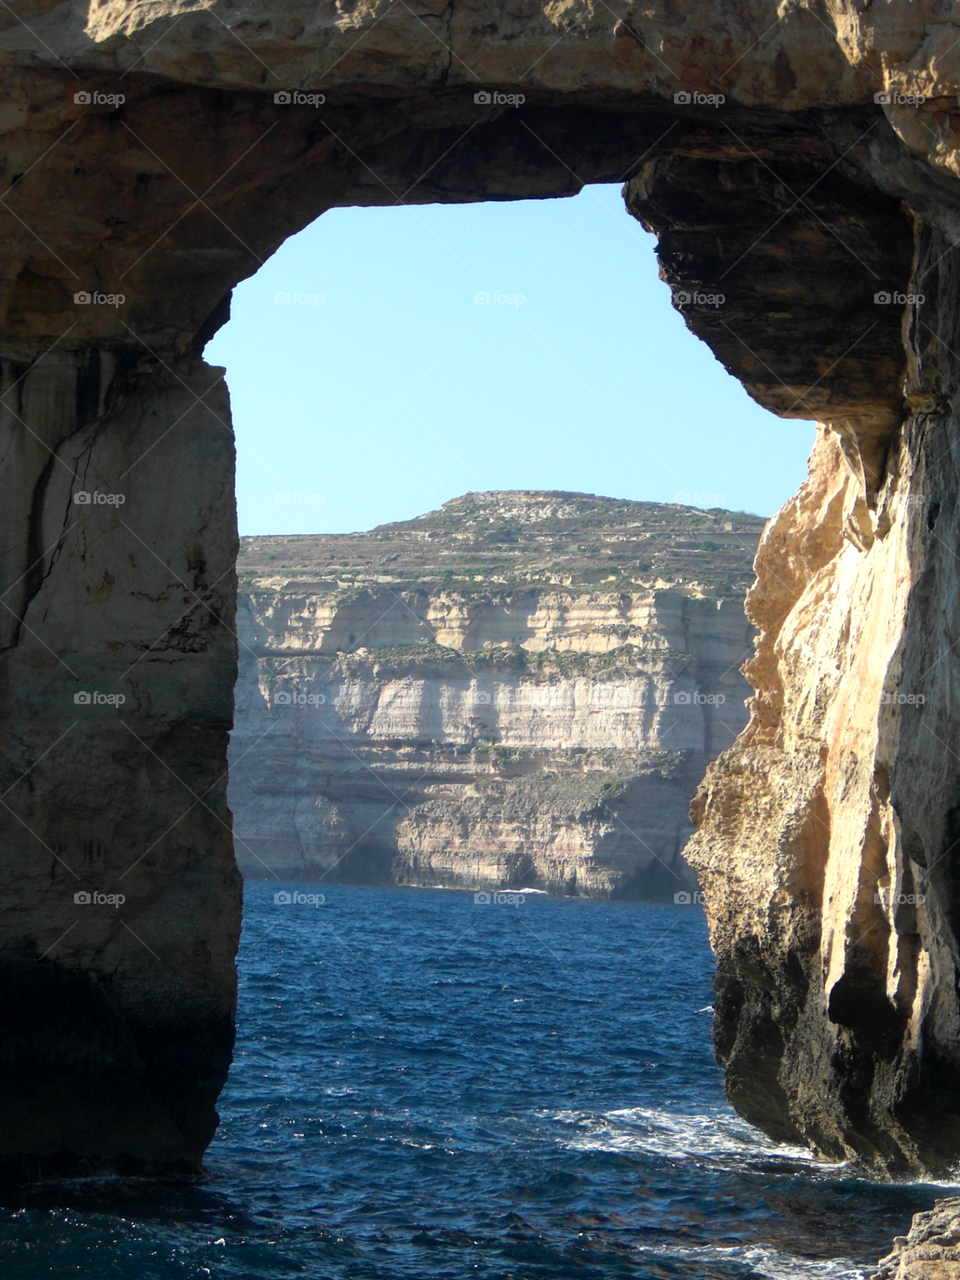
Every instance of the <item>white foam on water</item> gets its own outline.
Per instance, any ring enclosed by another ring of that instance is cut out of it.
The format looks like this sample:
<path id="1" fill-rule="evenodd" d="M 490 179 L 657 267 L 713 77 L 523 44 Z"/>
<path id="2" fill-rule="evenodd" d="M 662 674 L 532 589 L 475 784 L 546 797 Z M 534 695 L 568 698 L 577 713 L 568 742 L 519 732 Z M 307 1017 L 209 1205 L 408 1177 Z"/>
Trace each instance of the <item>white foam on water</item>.
<path id="1" fill-rule="evenodd" d="M 953 1196 L 960 1196 L 960 1169 L 951 1169 L 950 1178 L 945 1180 L 918 1176 L 909 1180 L 909 1185 L 921 1185 L 945 1190 Z"/>
<path id="2" fill-rule="evenodd" d="M 476 889 L 461 885 L 428 885 L 426 886 L 411 886 L 412 888 L 442 891 L 449 891 L 457 893 L 474 893 L 482 891 L 492 894 L 511 893 L 526 896 L 551 896 L 549 891 L 531 888 L 507 889 Z"/>
<path id="3" fill-rule="evenodd" d="M 680 1259 L 699 1259 L 705 1262 L 732 1260 L 743 1263 L 751 1269 L 751 1273 L 769 1280 L 866 1280 L 870 1273 L 848 1259 L 806 1260 L 764 1246 L 749 1246 L 729 1247 L 708 1246 L 686 1248 L 667 1245 L 638 1247 L 637 1253 Z"/>
<path id="4" fill-rule="evenodd" d="M 576 1127 L 577 1131 L 564 1142 L 569 1149 L 606 1151 L 620 1153 L 641 1152 L 679 1160 L 728 1156 L 748 1156 L 817 1163 L 809 1149 L 775 1143 L 731 1112 L 688 1114 L 638 1107 L 615 1110 L 598 1115 L 573 1111 L 561 1111 L 548 1114 L 548 1118 Z"/>

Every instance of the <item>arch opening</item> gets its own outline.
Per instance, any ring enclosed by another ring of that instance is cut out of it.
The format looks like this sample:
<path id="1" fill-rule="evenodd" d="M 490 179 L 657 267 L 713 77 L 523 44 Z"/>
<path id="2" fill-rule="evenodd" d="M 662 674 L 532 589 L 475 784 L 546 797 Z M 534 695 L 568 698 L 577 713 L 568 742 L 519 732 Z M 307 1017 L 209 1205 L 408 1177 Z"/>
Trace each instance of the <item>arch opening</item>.
<path id="1" fill-rule="evenodd" d="M 960 1146 L 960 1109 L 943 1114 L 940 1063 L 952 1060 L 953 941 L 934 910 L 918 920 L 882 894 L 907 882 L 938 903 L 949 897 L 947 813 L 954 806 L 952 748 L 932 754 L 928 736 L 953 743 L 957 708 L 943 655 L 955 645 L 953 547 L 939 535 L 954 513 L 956 198 L 952 170 L 904 138 L 904 123 L 838 70 L 846 55 L 827 29 L 822 64 L 845 88 L 817 96 L 808 64 L 784 67 L 766 47 L 741 59 L 758 84 L 776 62 L 780 87 L 731 94 L 726 112 L 673 99 L 642 75 L 630 89 L 547 84 L 518 107 L 485 103 L 458 84 L 373 92 L 347 84 L 329 109 L 279 100 L 231 68 L 174 74 L 169 63 L 124 71 L 124 103 L 82 100 L 71 67 L 14 61 L 9 149 L 15 180 L 3 203 L 12 249 L 4 296 L 3 405 L 11 492 L 4 541 L 4 681 L 19 729 L 4 758 L 9 883 L 19 905 L 5 948 L 16 1048 L 4 1104 L 18 1116 L 7 1168 L 196 1170 L 211 1133 L 232 1044 L 240 889 L 231 850 L 225 767 L 235 665 L 233 447 L 223 381 L 198 354 L 228 318 L 230 292 L 287 238 L 329 208 L 561 196 L 591 183 L 624 183 L 627 209 L 658 238 L 660 267 L 675 296 L 726 295 L 724 309 L 683 302 L 685 320 L 759 403 L 782 416 L 825 420 L 809 484 L 779 517 L 762 553 L 755 619 L 765 635 L 750 673 L 758 694 L 747 739 L 707 779 L 692 856 L 708 890 L 739 1107 L 760 1124 L 786 1126 L 827 1153 L 852 1154 L 878 1168 L 940 1168 Z M 829 1016 L 847 969 L 867 967 L 903 1039 L 880 1049 Z M 91 91 L 109 95 L 110 73 L 95 42 L 129 38 L 106 28 L 85 36 Z M 122 897 L 147 945 L 116 915 L 75 916 L 88 892 Z M 779 1043 L 776 1090 L 748 1078 L 755 1046 Z M 846 930 L 854 919 L 888 937 L 888 946 L 862 949 Z M 47 1036 L 70 1050 L 50 1065 Z M 38 1026 L 32 1007 L 53 1010 L 54 1023 Z M 848 1080 L 866 1081 L 851 1103 Z"/>

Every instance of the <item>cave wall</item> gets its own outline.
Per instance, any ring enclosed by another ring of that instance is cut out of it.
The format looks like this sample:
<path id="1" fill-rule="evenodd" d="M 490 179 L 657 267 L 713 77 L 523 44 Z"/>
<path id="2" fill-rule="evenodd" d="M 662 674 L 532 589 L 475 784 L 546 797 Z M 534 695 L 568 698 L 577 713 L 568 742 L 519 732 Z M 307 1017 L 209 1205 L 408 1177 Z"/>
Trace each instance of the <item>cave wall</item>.
<path id="1" fill-rule="evenodd" d="M 951 848 L 957 803 L 950 756 L 899 703 L 871 719 L 883 680 L 920 681 L 939 645 L 937 734 L 952 745 L 954 379 L 960 30 L 942 0 L 800 4 L 699 0 L 684 6 L 420 5 L 263 3 L 253 17 L 228 3 L 34 1 L 0 15 L 0 339 L 4 516 L 0 706 L 8 731 L 1 751 L 4 1026 L 0 1156 L 14 1175 L 75 1168 L 196 1168 L 216 1121 L 213 1104 L 230 1060 L 240 902 L 225 800 L 226 745 L 236 661 L 232 449 L 224 384 L 199 353 L 229 313 L 229 292 L 291 234 L 332 206 L 574 195 L 585 182 L 626 181 L 627 207 L 659 235 L 661 268 L 688 323 L 758 400 L 779 412 L 828 422 L 809 485 L 772 525 L 753 608 L 764 636 L 752 670 L 759 692 L 747 738 L 715 767 L 699 809 L 698 858 L 722 977 L 717 1036 L 735 1105 L 767 1129 L 858 1152 L 878 1164 L 935 1164 L 954 1137 L 931 1144 L 931 1100 L 954 1068 Z M 935 859 L 926 912 L 892 921 L 887 949 L 858 945 L 860 865 L 904 885 Z M 847 1022 L 865 990 L 883 1029 L 880 1039 Z M 873 301 L 913 279 L 931 300 L 918 307 Z M 738 750 L 762 780 L 738 800 Z M 74 903 L 74 892 L 124 893 L 123 904 Z M 683 302 L 679 294 L 721 291 L 722 310 Z M 73 503 L 78 483 L 125 501 Z M 764 901 L 735 888 L 763 866 Z M 74 703 L 76 692 L 123 694 L 124 703 Z M 317 105 L 276 100 L 293 89 L 325 96 Z M 517 108 L 476 96 L 522 93 Z M 724 102 L 698 105 L 675 97 L 695 92 Z M 82 302 L 83 293 L 114 295 L 114 304 Z"/>

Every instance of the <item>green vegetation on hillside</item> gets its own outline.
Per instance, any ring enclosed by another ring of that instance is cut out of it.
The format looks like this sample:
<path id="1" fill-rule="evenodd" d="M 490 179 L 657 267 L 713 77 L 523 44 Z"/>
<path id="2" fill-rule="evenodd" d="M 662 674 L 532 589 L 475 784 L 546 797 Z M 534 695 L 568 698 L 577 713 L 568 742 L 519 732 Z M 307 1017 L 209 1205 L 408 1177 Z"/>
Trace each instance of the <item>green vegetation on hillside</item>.
<path id="1" fill-rule="evenodd" d="M 639 502 L 552 491 L 510 491 L 464 495 L 423 516 L 358 534 L 243 537 L 238 565 L 241 591 L 270 590 L 338 594 L 389 587 L 400 592 L 420 591 L 480 598 L 495 590 L 559 590 L 566 593 L 634 594 L 668 586 L 714 597 L 742 596 L 753 580 L 752 563 L 765 520 L 746 513 Z"/>

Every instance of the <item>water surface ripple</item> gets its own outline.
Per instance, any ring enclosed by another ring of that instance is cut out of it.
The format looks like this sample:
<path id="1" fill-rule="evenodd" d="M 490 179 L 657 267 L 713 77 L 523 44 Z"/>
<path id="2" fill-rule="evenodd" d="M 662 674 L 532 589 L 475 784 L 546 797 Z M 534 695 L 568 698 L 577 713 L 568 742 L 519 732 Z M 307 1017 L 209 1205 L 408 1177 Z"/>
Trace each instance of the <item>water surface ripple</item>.
<path id="1" fill-rule="evenodd" d="M 710 1046 L 712 958 L 698 907 L 527 898 L 523 906 L 477 905 L 471 893 L 298 885 L 302 893 L 325 893 L 323 906 L 274 903 L 275 883 L 246 885 L 238 1045 L 203 1183 L 187 1188 L 128 1182 L 62 1184 L 32 1189 L 0 1214 L 4 1280 L 50 1276 L 135 1280 L 279 1280 L 307 1276 L 314 1280 L 617 1280 L 741 1280 L 745 1278 L 863 1280 L 914 1212 L 950 1192 L 939 1185 L 871 1183 L 846 1167 L 817 1166 L 804 1151 L 776 1146 L 738 1119 L 726 1105 Z"/>

